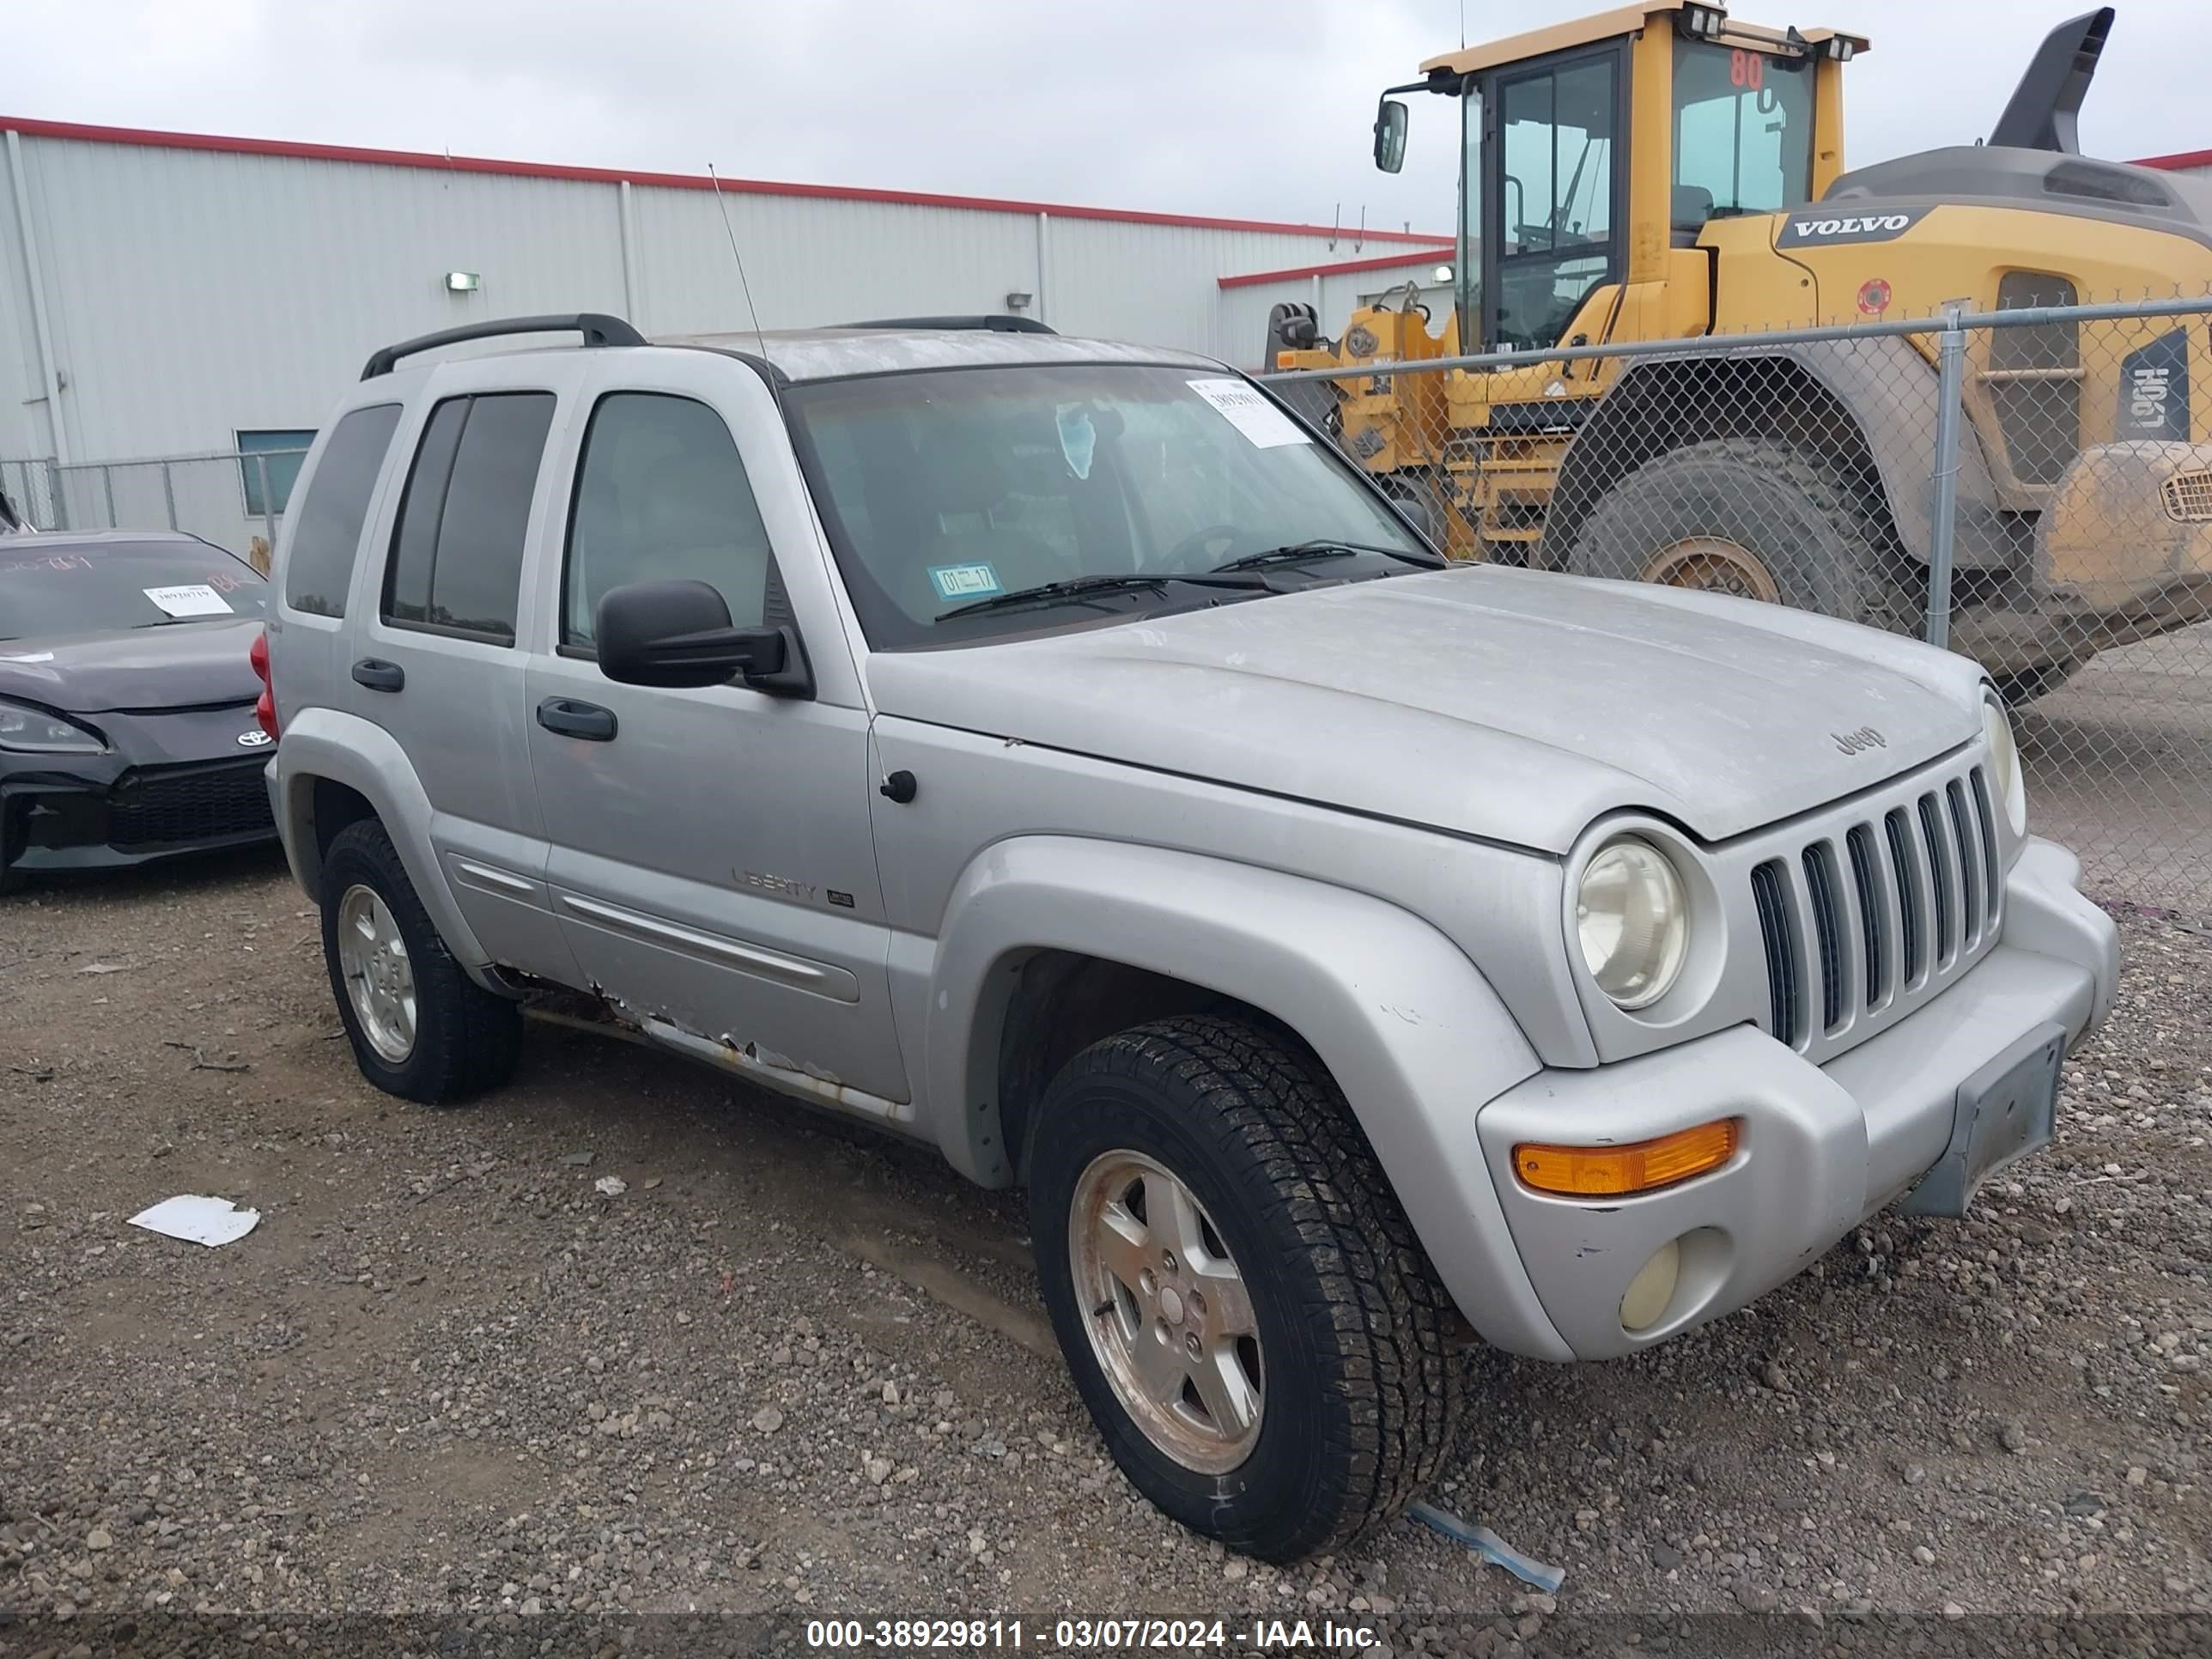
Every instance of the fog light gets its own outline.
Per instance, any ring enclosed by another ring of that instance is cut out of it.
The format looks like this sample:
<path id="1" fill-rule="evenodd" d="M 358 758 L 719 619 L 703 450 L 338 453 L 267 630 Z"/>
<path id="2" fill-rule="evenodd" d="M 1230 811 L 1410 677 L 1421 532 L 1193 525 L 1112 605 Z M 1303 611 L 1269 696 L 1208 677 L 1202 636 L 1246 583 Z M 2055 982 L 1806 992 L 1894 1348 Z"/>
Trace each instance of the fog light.
<path id="1" fill-rule="evenodd" d="M 1669 1240 L 1653 1254 L 1632 1280 L 1621 1301 L 1620 1314 L 1622 1327 L 1632 1334 L 1649 1328 L 1662 1317 L 1674 1297 L 1680 1273 L 1680 1240 Z"/>

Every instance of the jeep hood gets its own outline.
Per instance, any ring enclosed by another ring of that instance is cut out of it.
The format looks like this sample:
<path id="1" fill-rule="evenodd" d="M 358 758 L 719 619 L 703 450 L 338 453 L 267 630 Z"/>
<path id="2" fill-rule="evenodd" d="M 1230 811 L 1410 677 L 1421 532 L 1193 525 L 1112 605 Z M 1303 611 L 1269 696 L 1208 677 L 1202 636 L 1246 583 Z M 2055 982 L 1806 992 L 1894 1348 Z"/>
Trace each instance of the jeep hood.
<path id="1" fill-rule="evenodd" d="M 1976 665 L 1916 642 L 1752 601 L 1485 567 L 1342 584 L 1155 618 L 964 647 L 874 655 L 867 672 L 878 712 L 1559 854 L 1601 813 L 1634 807 L 1668 816 L 1705 841 L 1721 841 L 1869 787 L 1978 736 Z"/>

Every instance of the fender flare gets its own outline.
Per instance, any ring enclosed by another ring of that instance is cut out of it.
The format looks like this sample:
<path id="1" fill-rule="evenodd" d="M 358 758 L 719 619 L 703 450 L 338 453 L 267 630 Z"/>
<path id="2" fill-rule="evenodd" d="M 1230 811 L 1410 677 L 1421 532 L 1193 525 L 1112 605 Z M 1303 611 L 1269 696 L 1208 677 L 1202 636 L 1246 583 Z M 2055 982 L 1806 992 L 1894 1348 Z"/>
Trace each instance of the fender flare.
<path id="1" fill-rule="evenodd" d="M 1710 350 L 1633 358 L 1577 431 L 1563 459 L 1547 519 L 1541 562 L 1561 569 L 1581 524 L 1612 486 L 1645 461 L 1674 448 L 1719 434 L 1714 417 L 1792 396 L 1808 397 L 1847 420 L 1880 480 L 1900 546 L 1918 564 L 1929 562 L 1932 540 L 1939 382 L 1935 367 L 1902 336 L 1754 345 L 1717 356 Z M 1954 543 L 1959 568 L 2001 568 L 2009 561 L 2010 543 L 1995 526 L 2000 497 L 1978 432 L 1971 416 L 1961 421 L 1957 447 L 1957 494 L 1961 530 Z"/>
<path id="2" fill-rule="evenodd" d="M 459 908 L 431 849 L 434 808 L 398 741 L 374 723 L 336 709 L 314 706 L 287 720 L 272 769 L 278 823 L 295 878 L 310 896 L 320 900 L 320 863 L 314 823 L 314 785 L 319 778 L 346 785 L 367 799 L 386 827 L 409 878 L 450 953 L 479 979 L 490 961 Z"/>
<path id="3" fill-rule="evenodd" d="M 942 1151 L 958 1169 L 988 1185 L 1012 1181 L 996 1098 L 1001 1018 L 1018 966 L 1037 950 L 1064 950 L 1158 973 L 1244 1001 L 1284 1023 L 1312 1047 L 1343 1091 L 1437 1272 L 1467 1318 L 1492 1345 L 1533 1356 L 1566 1360 L 1572 1353 L 1544 1314 L 1516 1252 L 1474 1127 L 1480 1106 L 1541 1068 L 1538 1059 L 1489 982 L 1451 940 L 1414 915 L 1364 894 L 1227 860 L 1119 842 L 1040 835 L 994 843 L 965 870 L 949 899 L 933 975 L 922 1069 Z"/>

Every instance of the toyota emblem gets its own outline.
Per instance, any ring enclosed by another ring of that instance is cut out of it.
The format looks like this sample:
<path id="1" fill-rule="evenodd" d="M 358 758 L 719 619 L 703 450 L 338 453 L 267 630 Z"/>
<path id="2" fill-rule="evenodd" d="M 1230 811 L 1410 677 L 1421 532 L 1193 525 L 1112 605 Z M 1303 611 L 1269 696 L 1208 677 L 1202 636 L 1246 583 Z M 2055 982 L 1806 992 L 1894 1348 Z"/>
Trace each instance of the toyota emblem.
<path id="1" fill-rule="evenodd" d="M 252 729 L 240 733 L 235 740 L 240 745 L 250 748 L 257 748 L 268 745 L 274 741 L 269 734 L 260 729 Z"/>

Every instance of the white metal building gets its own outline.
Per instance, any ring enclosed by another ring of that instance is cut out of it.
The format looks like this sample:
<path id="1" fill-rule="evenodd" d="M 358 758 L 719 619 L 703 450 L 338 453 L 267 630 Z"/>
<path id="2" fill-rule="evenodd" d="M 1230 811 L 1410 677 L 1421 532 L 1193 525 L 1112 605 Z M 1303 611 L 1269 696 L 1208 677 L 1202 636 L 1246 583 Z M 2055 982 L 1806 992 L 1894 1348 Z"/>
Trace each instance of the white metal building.
<path id="1" fill-rule="evenodd" d="M 2137 164 L 2201 179 L 2212 180 L 2212 149 L 2202 149 L 2143 159 Z"/>
<path id="2" fill-rule="evenodd" d="M 300 447 L 375 346 L 471 319 L 539 313 L 613 312 L 652 334 L 743 329 L 750 324 L 720 212 L 708 179 L 0 118 L 7 158 L 0 185 L 0 460 L 17 464 L 0 482 L 13 495 L 41 493 L 24 461 L 61 463 L 62 501 L 29 503 L 46 522 L 179 523 L 237 546 L 281 501 L 297 460 L 278 462 L 268 502 L 239 461 L 86 471 L 93 464 Z M 883 316 L 1024 311 L 1062 331 L 1161 343 L 1260 368 L 1269 307 L 1284 298 L 1315 301 L 1326 319 L 1407 276 L 1432 283 L 1452 238 L 872 190 L 725 179 L 722 193 L 763 327 L 806 325 Z"/>

